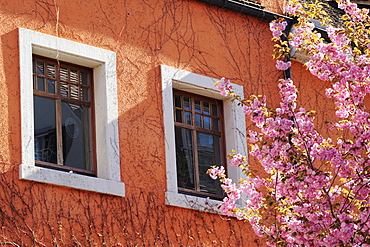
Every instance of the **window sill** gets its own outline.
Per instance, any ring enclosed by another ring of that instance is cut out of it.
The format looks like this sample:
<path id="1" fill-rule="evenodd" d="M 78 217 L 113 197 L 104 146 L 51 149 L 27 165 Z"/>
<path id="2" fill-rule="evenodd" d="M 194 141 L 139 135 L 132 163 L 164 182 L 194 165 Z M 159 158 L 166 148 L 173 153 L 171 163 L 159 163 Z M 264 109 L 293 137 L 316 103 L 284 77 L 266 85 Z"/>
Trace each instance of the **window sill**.
<path id="1" fill-rule="evenodd" d="M 87 176 L 74 173 L 71 173 L 33 166 L 29 165 L 21 164 L 20 167 L 20 179 L 28 180 L 62 186 L 73 188 L 101 193 L 118 196 L 125 196 L 125 188 L 123 182 Z"/>
<path id="2" fill-rule="evenodd" d="M 191 195 L 187 195 L 174 192 L 167 192 L 165 193 L 166 199 L 166 205 L 174 206 L 179 207 L 195 210 L 208 212 L 215 213 L 219 213 L 218 206 L 223 202 L 217 200 L 206 198 L 199 197 Z"/>

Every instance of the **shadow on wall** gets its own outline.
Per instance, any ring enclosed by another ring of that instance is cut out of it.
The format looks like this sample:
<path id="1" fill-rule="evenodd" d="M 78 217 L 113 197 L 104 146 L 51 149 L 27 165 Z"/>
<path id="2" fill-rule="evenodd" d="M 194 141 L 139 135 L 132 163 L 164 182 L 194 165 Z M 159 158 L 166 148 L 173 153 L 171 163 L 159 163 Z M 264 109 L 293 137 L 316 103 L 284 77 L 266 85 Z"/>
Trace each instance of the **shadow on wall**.
<path id="1" fill-rule="evenodd" d="M 20 91 L 19 80 L 20 82 L 19 73 L 19 57 L 18 34 L 17 29 L 16 29 L 8 33 L 1 35 L 2 64 L 2 68 L 0 68 L 1 73 L 0 78 L 1 82 L 0 87 L 0 105 L 2 113 L 0 116 L 0 123 L 2 131 L 0 139 L 1 148 L 0 153 L 0 162 L 16 163 L 21 161 L 21 146 L 20 113 Z"/>

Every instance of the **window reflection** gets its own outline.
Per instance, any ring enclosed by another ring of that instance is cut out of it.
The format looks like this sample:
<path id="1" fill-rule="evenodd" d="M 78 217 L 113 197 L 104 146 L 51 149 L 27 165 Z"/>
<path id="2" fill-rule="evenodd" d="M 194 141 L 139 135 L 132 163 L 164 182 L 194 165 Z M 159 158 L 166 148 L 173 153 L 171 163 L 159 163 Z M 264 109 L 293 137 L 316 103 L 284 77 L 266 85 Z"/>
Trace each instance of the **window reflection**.
<path id="1" fill-rule="evenodd" d="M 218 180 L 212 180 L 206 171 L 213 166 L 219 166 L 223 165 L 222 145 L 222 141 L 220 109 L 222 109 L 222 102 L 208 98 L 195 95 L 175 90 L 174 94 L 175 132 L 176 152 L 177 181 L 180 192 L 185 193 L 196 193 L 202 195 L 216 195 L 221 197 L 223 193 Z"/>
<path id="2" fill-rule="evenodd" d="M 176 156 L 177 174 L 178 182 L 178 186 L 182 188 L 190 189 L 195 190 L 194 181 L 194 166 L 193 147 L 192 132 L 189 130 L 183 128 L 175 127 Z"/>
<path id="3" fill-rule="evenodd" d="M 76 168 L 90 170 L 90 145 L 88 135 L 89 137 L 89 126 L 88 122 L 89 116 L 89 108 L 69 103 L 62 102 L 62 120 L 63 154 L 64 165 L 76 167 Z"/>
<path id="4" fill-rule="evenodd" d="M 55 100 L 37 96 L 34 96 L 34 107 L 39 110 L 34 112 L 34 132 L 35 160 L 57 164 L 57 148 L 56 129 L 56 125 Z"/>

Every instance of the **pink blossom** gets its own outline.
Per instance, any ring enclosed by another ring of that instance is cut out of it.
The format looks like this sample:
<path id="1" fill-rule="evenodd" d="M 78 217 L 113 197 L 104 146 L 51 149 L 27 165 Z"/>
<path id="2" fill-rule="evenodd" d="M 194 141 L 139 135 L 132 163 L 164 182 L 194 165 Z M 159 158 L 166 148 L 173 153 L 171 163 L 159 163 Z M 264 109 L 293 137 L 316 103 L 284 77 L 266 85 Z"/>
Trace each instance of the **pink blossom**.
<path id="1" fill-rule="evenodd" d="M 230 165 L 233 166 L 237 166 L 243 164 L 244 161 L 246 161 L 246 157 L 242 156 L 244 155 L 238 154 L 234 154 L 230 161 Z"/>
<path id="2" fill-rule="evenodd" d="M 221 167 L 212 167 L 212 168 L 208 170 L 208 172 L 212 179 L 217 179 L 219 177 L 223 177 L 225 174 L 225 170 L 223 166 L 219 166 Z"/>
<path id="3" fill-rule="evenodd" d="M 282 35 L 282 31 L 284 31 L 286 27 L 289 24 L 285 21 L 281 22 L 271 22 L 269 26 L 270 26 L 270 30 L 272 31 L 273 37 L 280 37 Z"/>
<path id="4" fill-rule="evenodd" d="M 290 61 L 286 62 L 279 60 L 277 60 L 276 63 L 276 68 L 279 70 L 286 70 L 291 66 L 291 62 Z"/>
<path id="5" fill-rule="evenodd" d="M 257 132 L 253 131 L 250 130 L 249 133 L 249 137 L 248 139 L 250 143 L 255 143 L 261 140 L 261 138 Z"/>
<path id="6" fill-rule="evenodd" d="M 327 32 L 331 42 L 325 42 L 318 33 L 314 31 L 314 25 L 299 4 L 294 2 L 286 8 L 288 13 L 300 20 L 295 25 L 289 39 L 290 45 L 309 54 L 309 61 L 305 64 L 310 73 L 321 80 L 328 81 L 323 85 L 330 85 L 325 91 L 326 97 L 331 98 L 326 104 L 333 105 L 336 117 L 328 124 L 328 130 L 320 126 L 319 131 L 315 126 L 316 122 L 322 125 L 327 112 L 319 112 L 319 121 L 315 121 L 315 112 L 298 106 L 298 88 L 291 79 L 281 79 L 278 84 L 280 100 L 278 108 L 272 108 L 267 104 L 265 96 L 252 96 L 247 100 L 243 100 L 233 92 L 229 81 L 221 80 L 220 90 L 223 95 L 229 95 L 243 107 L 243 111 L 258 130 L 249 131 L 249 155 L 259 162 L 266 173 L 266 179 L 259 178 L 246 162 L 246 157 L 235 153 L 230 156 L 230 164 L 240 166 L 248 176 L 237 183 L 226 177 L 224 171 L 212 168 L 210 173 L 213 178 L 219 177 L 227 196 L 220 207 L 220 213 L 249 221 L 257 235 L 267 238 L 267 245 L 274 246 L 278 243 L 289 246 L 365 246 L 370 230 L 370 182 L 369 174 L 370 160 L 370 113 L 366 106 L 370 91 L 370 52 L 370 44 L 354 44 L 353 38 L 348 36 L 349 31 L 328 26 Z M 357 5 L 343 0 L 339 0 L 339 7 L 345 11 L 350 22 L 340 28 L 355 27 L 361 30 L 363 24 L 370 25 L 369 11 L 358 9 Z M 279 38 L 288 25 L 280 20 L 271 23 L 270 28 L 275 38 Z M 276 68 L 285 70 L 291 66 L 290 62 L 278 60 Z M 336 129 L 334 137 L 329 139 L 332 129 Z M 361 39 L 367 42 L 368 37 L 364 35 Z M 279 48 L 286 46 L 281 42 Z M 359 47 L 360 52 L 353 47 Z"/>
<path id="7" fill-rule="evenodd" d="M 233 89 L 230 83 L 230 80 L 226 80 L 223 76 L 220 81 L 216 82 L 216 86 L 222 96 L 226 96 L 233 92 Z"/>
<path id="8" fill-rule="evenodd" d="M 287 5 L 286 4 L 285 9 L 288 14 L 293 14 L 298 10 L 302 8 L 302 5 L 300 4 L 294 4 L 290 5 L 291 4 Z"/>

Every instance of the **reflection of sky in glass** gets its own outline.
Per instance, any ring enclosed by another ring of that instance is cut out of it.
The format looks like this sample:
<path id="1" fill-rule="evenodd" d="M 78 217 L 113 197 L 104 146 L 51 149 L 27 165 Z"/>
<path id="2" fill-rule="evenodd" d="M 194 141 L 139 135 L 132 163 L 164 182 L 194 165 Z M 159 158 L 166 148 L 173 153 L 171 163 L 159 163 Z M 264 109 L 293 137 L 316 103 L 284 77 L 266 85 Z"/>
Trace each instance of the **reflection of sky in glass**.
<path id="1" fill-rule="evenodd" d="M 195 112 L 197 112 L 201 113 L 202 112 L 201 105 L 201 101 L 199 100 L 194 100 L 195 108 Z"/>
<path id="2" fill-rule="evenodd" d="M 203 102 L 204 110 L 204 114 L 208 114 L 209 115 L 210 114 L 209 103 L 207 102 Z"/>
<path id="3" fill-rule="evenodd" d="M 191 125 L 192 124 L 191 113 L 189 112 L 185 112 L 185 124 Z"/>
<path id="4" fill-rule="evenodd" d="M 198 144 L 199 146 L 208 147 L 213 147 L 213 136 L 208 134 L 198 133 Z"/>
<path id="5" fill-rule="evenodd" d="M 206 116 L 204 116 L 204 128 L 207 129 L 211 129 L 211 118 Z"/>
<path id="6" fill-rule="evenodd" d="M 190 98 L 188 97 L 184 97 L 184 109 L 188 110 L 192 109 L 191 108 Z"/>
<path id="7" fill-rule="evenodd" d="M 201 120 L 202 116 L 198 114 L 196 114 L 195 118 L 196 116 L 196 126 L 198 127 L 202 127 L 202 121 Z"/>

